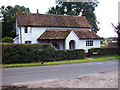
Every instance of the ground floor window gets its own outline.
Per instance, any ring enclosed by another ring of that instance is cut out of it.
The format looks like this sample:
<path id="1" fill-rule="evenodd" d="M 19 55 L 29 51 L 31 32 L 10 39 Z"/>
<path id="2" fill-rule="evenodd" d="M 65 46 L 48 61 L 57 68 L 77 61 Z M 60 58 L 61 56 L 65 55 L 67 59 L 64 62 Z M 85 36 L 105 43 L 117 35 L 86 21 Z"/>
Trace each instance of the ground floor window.
<path id="1" fill-rule="evenodd" d="M 93 41 L 91 40 L 87 41 L 86 42 L 86 46 L 93 46 Z"/>
<path id="2" fill-rule="evenodd" d="M 52 45 L 57 49 L 59 49 L 59 44 L 56 42 L 52 42 Z"/>
<path id="3" fill-rule="evenodd" d="M 31 41 L 25 41 L 25 43 L 31 43 Z"/>

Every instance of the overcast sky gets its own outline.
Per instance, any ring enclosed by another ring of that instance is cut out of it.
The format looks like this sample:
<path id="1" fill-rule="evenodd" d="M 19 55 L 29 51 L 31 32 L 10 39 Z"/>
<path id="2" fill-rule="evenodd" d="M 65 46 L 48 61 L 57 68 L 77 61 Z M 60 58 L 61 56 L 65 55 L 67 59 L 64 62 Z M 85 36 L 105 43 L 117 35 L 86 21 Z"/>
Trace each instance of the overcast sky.
<path id="1" fill-rule="evenodd" d="M 118 35 L 115 33 L 113 28 L 111 24 L 112 22 L 115 25 L 117 25 L 118 21 L 118 3 L 120 0 L 98 0 L 99 2 L 99 4 L 95 11 L 97 18 L 97 19 L 100 23 L 99 26 L 100 30 L 97 34 L 102 37 L 113 37 Z M 56 2 L 55 4 L 55 0 L 1 0 L 0 3 L 0 8 L 3 4 L 5 7 L 9 5 L 13 6 L 17 5 L 24 6 L 29 8 L 31 13 L 36 13 L 36 9 L 39 9 L 39 13 L 42 13 L 43 14 L 49 10 L 47 9 L 53 6 L 55 6 Z"/>

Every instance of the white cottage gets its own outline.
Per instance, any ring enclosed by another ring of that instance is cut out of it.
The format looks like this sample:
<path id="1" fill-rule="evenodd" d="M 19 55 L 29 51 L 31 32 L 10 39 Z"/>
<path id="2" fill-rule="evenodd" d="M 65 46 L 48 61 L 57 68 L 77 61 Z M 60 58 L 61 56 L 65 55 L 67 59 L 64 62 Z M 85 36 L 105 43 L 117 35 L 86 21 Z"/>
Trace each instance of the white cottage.
<path id="1" fill-rule="evenodd" d="M 14 43 L 29 43 L 33 44 L 46 43 L 51 43 L 58 49 L 83 49 L 87 52 L 89 48 L 95 48 L 100 47 L 100 37 L 91 32 L 91 30 L 92 26 L 89 23 L 87 19 L 83 16 L 79 16 L 63 15 L 44 14 L 38 14 L 40 13 L 35 14 L 29 13 L 16 13 L 16 38 L 13 39 Z"/>

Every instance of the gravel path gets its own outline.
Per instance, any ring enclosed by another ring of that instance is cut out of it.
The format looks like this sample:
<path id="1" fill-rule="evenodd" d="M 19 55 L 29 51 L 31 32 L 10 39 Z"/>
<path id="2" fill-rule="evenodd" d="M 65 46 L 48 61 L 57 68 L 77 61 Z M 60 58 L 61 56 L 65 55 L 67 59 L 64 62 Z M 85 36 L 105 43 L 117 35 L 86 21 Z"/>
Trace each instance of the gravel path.
<path id="1" fill-rule="evenodd" d="M 24 83 L 25 84 L 21 83 L 23 84 L 18 84 L 14 85 L 20 87 L 22 86 L 25 86 L 29 88 L 118 88 L 118 72 L 116 71 L 112 72 L 109 72 L 96 74 L 86 75 L 86 76 L 73 79 L 67 80 L 58 80 L 54 81 L 40 82 Z"/>

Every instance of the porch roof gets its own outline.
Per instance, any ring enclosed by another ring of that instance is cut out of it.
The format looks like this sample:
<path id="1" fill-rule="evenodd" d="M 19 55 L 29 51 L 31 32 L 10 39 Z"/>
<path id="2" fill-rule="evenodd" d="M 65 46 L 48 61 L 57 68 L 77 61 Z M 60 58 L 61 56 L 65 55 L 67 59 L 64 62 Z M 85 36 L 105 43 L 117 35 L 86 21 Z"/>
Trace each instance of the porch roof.
<path id="1" fill-rule="evenodd" d="M 81 39 L 101 39 L 99 36 L 88 30 L 74 30 L 75 34 Z"/>
<path id="2" fill-rule="evenodd" d="M 45 31 L 38 39 L 38 40 L 45 39 L 66 39 L 68 35 L 69 35 L 71 31 L 75 31 L 74 32 L 79 38 L 80 39 L 101 39 L 99 36 L 88 30 L 72 29 L 49 29 Z"/>
<path id="3" fill-rule="evenodd" d="M 49 29 L 45 31 L 37 40 L 46 39 L 66 39 L 66 38 L 69 34 L 71 31 L 71 30 L 57 29 Z"/>

